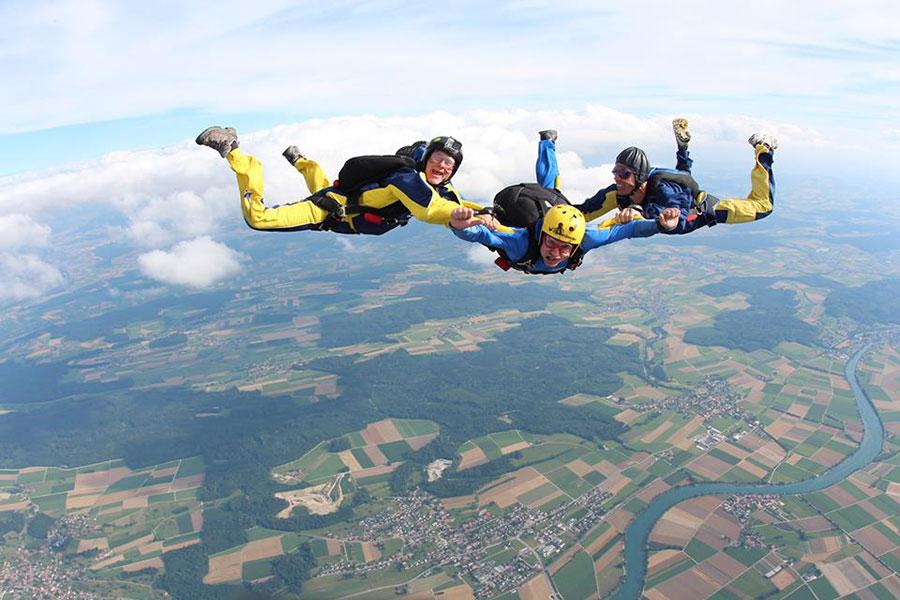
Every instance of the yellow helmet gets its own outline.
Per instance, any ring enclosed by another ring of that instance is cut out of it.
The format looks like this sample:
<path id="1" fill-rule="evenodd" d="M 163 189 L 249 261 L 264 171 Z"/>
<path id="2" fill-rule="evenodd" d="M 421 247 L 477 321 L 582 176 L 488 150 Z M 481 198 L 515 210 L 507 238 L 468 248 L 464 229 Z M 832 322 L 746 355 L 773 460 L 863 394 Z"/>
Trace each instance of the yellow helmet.
<path id="1" fill-rule="evenodd" d="M 580 245 L 584 237 L 586 226 L 583 213 L 575 207 L 565 204 L 556 204 L 549 209 L 544 217 L 541 232 L 559 240 L 576 246 Z"/>

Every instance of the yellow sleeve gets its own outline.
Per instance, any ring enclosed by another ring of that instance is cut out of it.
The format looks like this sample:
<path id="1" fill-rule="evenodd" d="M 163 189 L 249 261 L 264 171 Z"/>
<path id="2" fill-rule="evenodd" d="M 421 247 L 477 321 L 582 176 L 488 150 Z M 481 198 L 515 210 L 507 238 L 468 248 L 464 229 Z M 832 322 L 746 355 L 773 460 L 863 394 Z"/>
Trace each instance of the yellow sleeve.
<path id="1" fill-rule="evenodd" d="M 427 182 L 425 174 L 409 169 L 404 169 L 382 182 L 388 184 L 383 188 L 404 205 L 416 219 L 433 224 L 449 225 L 451 212 L 460 204 L 443 198 L 437 190 Z M 369 192 L 364 192 L 363 196 L 367 196 Z"/>
<path id="2" fill-rule="evenodd" d="M 607 193 L 600 207 L 585 213 L 585 219 L 589 222 L 598 218 L 613 210 L 618 208 L 617 195 L 614 190 Z"/>

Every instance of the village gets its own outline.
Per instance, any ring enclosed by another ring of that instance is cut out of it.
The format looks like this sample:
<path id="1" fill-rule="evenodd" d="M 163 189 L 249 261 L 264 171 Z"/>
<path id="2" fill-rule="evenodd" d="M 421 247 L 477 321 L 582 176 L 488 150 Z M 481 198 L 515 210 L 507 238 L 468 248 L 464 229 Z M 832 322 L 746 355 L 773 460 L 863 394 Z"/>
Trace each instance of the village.
<path id="1" fill-rule="evenodd" d="M 359 531 L 347 539 L 372 543 L 383 547 L 384 539 L 401 538 L 406 543 L 400 552 L 366 564 L 344 559 L 321 568 L 318 575 L 342 573 L 359 576 L 390 567 L 400 570 L 410 570 L 424 566 L 452 568 L 477 583 L 474 589 L 476 597 L 489 597 L 522 585 L 548 562 L 599 523 L 604 513 L 600 506 L 613 496 L 607 491 L 596 488 L 580 498 L 562 505 L 548 512 L 516 504 L 498 515 L 486 509 L 479 509 L 470 519 L 458 519 L 444 508 L 440 501 L 421 491 L 402 497 L 392 499 L 391 508 L 359 522 Z M 565 516 L 579 507 L 583 508 L 579 518 Z"/>
<path id="2" fill-rule="evenodd" d="M 33 600 L 95 600 L 101 597 L 89 591 L 82 590 L 80 583 L 88 579 L 86 567 L 73 567 L 71 561 L 64 560 L 61 553 L 54 552 L 46 547 L 33 550 L 21 547 L 7 550 L 0 558 L 0 599 L 5 598 L 8 592 L 10 598 L 27 598 Z"/>

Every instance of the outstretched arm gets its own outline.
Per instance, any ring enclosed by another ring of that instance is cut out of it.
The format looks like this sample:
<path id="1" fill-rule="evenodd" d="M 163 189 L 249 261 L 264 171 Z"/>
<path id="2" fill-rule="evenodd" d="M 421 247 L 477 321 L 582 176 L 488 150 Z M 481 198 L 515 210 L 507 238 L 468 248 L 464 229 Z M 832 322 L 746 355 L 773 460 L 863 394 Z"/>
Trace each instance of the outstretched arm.
<path id="1" fill-rule="evenodd" d="M 400 168 L 382 181 L 385 187 L 366 191 L 362 194 L 368 205 L 370 197 L 372 206 L 382 206 L 388 204 L 390 199 L 399 200 L 410 212 L 416 219 L 430 223 L 444 225 L 449 224 L 451 212 L 460 205 L 441 197 L 437 190 L 426 182 L 424 175 L 411 168 Z M 391 198 L 380 198 L 380 194 L 389 194 Z"/>
<path id="2" fill-rule="evenodd" d="M 660 232 L 670 230 L 678 225 L 680 214 L 677 208 L 666 208 L 657 220 L 639 219 L 622 224 L 617 224 L 615 219 L 608 219 L 599 226 L 592 226 L 587 228 L 582 246 L 585 251 L 626 239 L 641 237 L 648 237 Z"/>
<path id="3" fill-rule="evenodd" d="M 466 207 L 457 207 L 452 214 L 450 225 L 453 232 L 459 238 L 472 243 L 479 243 L 493 249 L 504 250 L 512 260 L 517 260 L 526 254 L 528 247 L 528 232 L 524 229 L 512 229 L 504 227 L 505 231 L 492 231 L 479 222 L 479 216 L 474 214 L 472 210 Z"/>

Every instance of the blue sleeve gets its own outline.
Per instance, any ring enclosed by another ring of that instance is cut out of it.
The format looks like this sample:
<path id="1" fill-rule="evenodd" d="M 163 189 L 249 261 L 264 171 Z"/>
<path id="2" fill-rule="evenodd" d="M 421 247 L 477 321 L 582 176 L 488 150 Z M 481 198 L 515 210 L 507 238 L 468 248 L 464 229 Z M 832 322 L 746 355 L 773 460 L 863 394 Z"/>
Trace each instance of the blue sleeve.
<path id="1" fill-rule="evenodd" d="M 528 249 L 528 232 L 524 229 L 515 229 L 511 232 L 493 231 L 482 225 L 477 225 L 463 229 L 456 229 L 451 227 L 451 231 L 460 239 L 474 243 L 479 243 L 493 249 L 499 249 L 505 251 L 508 257 L 514 261 L 524 257 Z"/>
<path id="2" fill-rule="evenodd" d="M 557 185 L 557 180 L 559 173 L 555 150 L 555 142 L 551 140 L 542 140 L 539 142 L 538 155 L 536 165 L 536 182 L 544 188 L 555 189 Z"/>
<path id="3" fill-rule="evenodd" d="M 622 225 L 615 225 L 609 228 L 599 228 L 595 226 L 587 226 L 582 246 L 585 251 L 626 239 L 652 236 L 659 232 L 659 228 L 655 220 L 639 219 Z"/>

